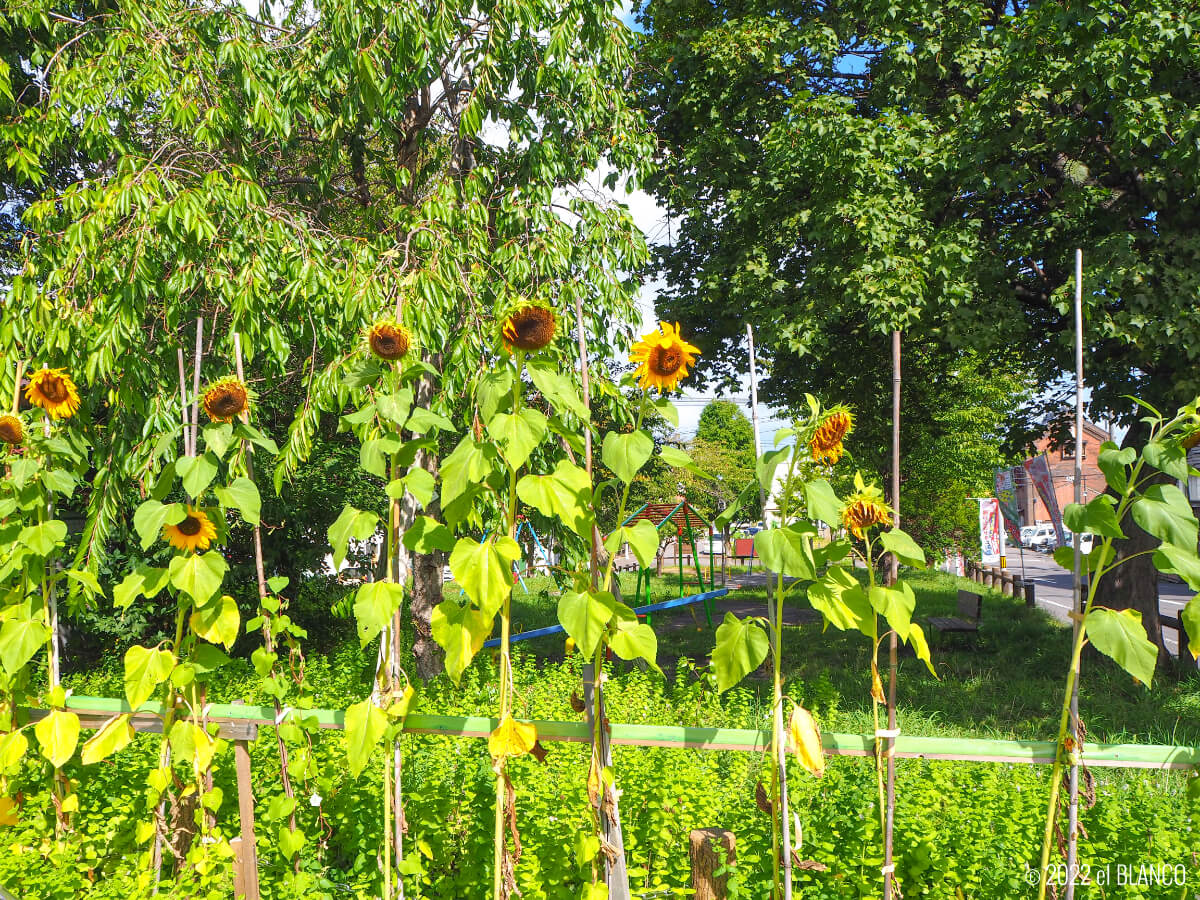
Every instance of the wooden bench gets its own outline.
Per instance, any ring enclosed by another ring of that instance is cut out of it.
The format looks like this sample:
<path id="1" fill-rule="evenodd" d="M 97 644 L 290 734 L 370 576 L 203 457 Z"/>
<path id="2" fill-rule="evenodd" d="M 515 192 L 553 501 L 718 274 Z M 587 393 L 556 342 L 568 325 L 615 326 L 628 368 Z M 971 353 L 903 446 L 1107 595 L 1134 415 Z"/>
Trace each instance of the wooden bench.
<path id="1" fill-rule="evenodd" d="M 974 634 L 978 632 L 982 611 L 982 595 L 972 592 L 960 589 L 958 593 L 957 609 L 958 615 L 951 617 L 929 617 L 927 621 L 931 628 L 941 633 L 961 633 Z"/>

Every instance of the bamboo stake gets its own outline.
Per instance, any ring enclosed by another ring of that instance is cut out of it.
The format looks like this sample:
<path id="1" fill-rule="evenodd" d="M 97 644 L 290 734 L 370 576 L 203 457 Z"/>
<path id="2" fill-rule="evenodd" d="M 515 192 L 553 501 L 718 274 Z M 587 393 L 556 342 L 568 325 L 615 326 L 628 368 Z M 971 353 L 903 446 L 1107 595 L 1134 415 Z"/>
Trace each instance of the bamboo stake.
<path id="1" fill-rule="evenodd" d="M 196 334 L 195 355 L 193 373 L 193 399 L 191 415 L 191 423 L 190 444 L 192 457 L 197 454 L 198 438 L 199 394 L 201 369 L 203 354 L 203 316 L 196 319 Z"/>
<path id="2" fill-rule="evenodd" d="M 780 806 L 778 811 L 781 825 L 783 882 L 784 900 L 791 900 L 792 893 L 790 825 L 785 750 L 783 740 L 775 741 L 774 777 L 778 779 Z M 751 412 L 756 460 L 762 454 L 758 409 L 756 359 L 752 327 L 748 322 L 746 328 L 748 337 L 751 389 Z M 769 630 L 776 660 L 780 660 L 782 628 L 776 617 L 771 579 L 768 572 L 766 587 Z M 773 734 L 783 736 L 782 706 L 775 703 L 773 722 Z M 765 523 L 767 498 L 765 490 L 760 481 L 759 488 L 760 503 Z"/>
<path id="3" fill-rule="evenodd" d="M 1083 390 L 1082 249 L 1077 249 L 1075 255 L 1075 294 L 1074 299 L 1076 384 L 1075 421 L 1074 503 L 1082 504 Z M 1068 779 L 1068 815 L 1066 900 L 1074 900 L 1078 846 L 1079 768 L 1076 754 L 1072 754 Z M 1081 535 L 1075 532 L 1072 539 L 1074 552 L 1073 575 L 1073 611 L 1083 613 L 1081 565 Z M 1080 657 L 1076 656 L 1075 678 L 1073 683 L 1070 704 L 1070 733 L 1077 743 L 1081 743 L 1079 719 L 1079 683 L 1081 666 Z M 1072 615 L 1073 634 L 1077 636 L 1081 625 L 1081 621 Z"/>
<path id="4" fill-rule="evenodd" d="M 21 381 L 24 373 L 25 364 L 22 359 L 18 359 L 16 365 L 16 375 L 14 384 L 12 405 L 11 408 L 11 414 L 16 415 L 19 409 Z"/>
<path id="5" fill-rule="evenodd" d="M 900 524 L 900 428 L 901 402 L 901 332 L 894 329 L 892 337 L 893 379 L 892 480 L 893 525 L 898 528 Z M 893 851 L 896 767 L 895 762 L 895 737 L 888 737 L 885 743 L 885 753 L 887 760 L 884 865 L 884 900 L 891 900 L 894 894 L 894 870 Z M 897 727 L 896 705 L 898 641 L 897 634 L 892 629 L 889 639 L 889 682 L 887 698 L 887 719 L 889 732 L 894 733 Z M 892 553 L 888 581 L 893 586 L 898 579 L 899 559 Z"/>
<path id="6" fill-rule="evenodd" d="M 177 349 L 177 359 L 181 406 L 181 420 L 183 428 L 183 456 L 189 456 L 193 455 L 190 439 L 190 423 L 188 411 L 184 354 L 182 347 Z"/>
<path id="7" fill-rule="evenodd" d="M 266 582 L 260 523 L 254 526 L 252 531 L 257 587 L 261 611 L 265 613 L 264 602 L 268 594 L 268 587 Z M 288 770 L 289 752 L 286 744 L 276 728 L 276 743 L 281 762 L 281 785 L 287 797 L 294 800 L 295 795 Z M 245 380 L 240 333 L 233 332 L 235 370 L 238 380 L 245 384 Z M 253 445 L 243 438 L 247 477 L 254 482 Z M 264 648 L 269 653 L 275 653 L 275 646 L 268 615 L 263 625 Z M 277 697 L 273 700 L 276 723 L 280 720 L 283 710 Z M 294 804 L 288 822 L 289 831 L 294 832 L 297 828 Z M 249 412 L 247 408 L 239 416 L 244 425 L 249 423 Z M 295 871 L 299 870 L 299 856 L 293 859 Z M 254 876 L 254 891 L 258 890 L 257 873 L 255 869 Z M 257 861 L 256 847 L 252 847 L 253 859 Z"/>

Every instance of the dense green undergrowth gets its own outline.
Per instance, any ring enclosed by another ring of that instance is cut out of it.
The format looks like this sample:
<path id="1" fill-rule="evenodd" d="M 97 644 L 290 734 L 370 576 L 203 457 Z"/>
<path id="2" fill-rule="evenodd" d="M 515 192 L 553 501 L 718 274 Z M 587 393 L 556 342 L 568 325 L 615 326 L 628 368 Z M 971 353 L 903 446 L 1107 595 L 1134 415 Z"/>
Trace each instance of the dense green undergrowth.
<path id="1" fill-rule="evenodd" d="M 1048 778 L 1045 767 L 904 760 L 899 765 L 897 819 L 898 870 L 906 898 L 994 898 L 1031 896 L 1027 867 L 1036 865 Z M 689 888 L 688 831 L 718 825 L 737 834 L 736 897 L 765 897 L 770 876 L 769 818 L 755 804 L 755 785 L 765 769 L 762 756 L 743 753 L 617 747 L 622 816 L 635 897 L 686 896 Z M 1069 631 L 1009 598 L 988 594 L 980 637 L 935 646 L 938 681 L 914 658 L 901 658 L 899 704 L 905 734 L 1051 739 L 1058 681 L 1068 650 Z M 141 786 L 156 753 L 157 739 L 147 736 L 89 771 L 67 767 L 79 784 L 81 806 L 74 833 L 56 841 L 44 775 L 32 764 L 18 786 L 26 791 L 20 825 L 0 829 L 0 884 L 20 898 L 139 897 L 136 823 L 146 817 Z M 407 897 L 460 898 L 484 896 L 489 889 L 494 778 L 482 741 L 413 735 L 405 738 Z M 1098 881 L 1085 896 L 1188 898 L 1200 888 L 1196 830 L 1181 774 L 1096 769 L 1094 806 L 1084 812 L 1083 860 Z M 313 746 L 311 791 L 299 800 L 300 827 L 323 851 L 296 877 L 275 845 L 284 819 L 263 803 L 256 811 L 264 897 L 366 898 L 375 892 L 382 809 L 379 766 L 349 778 L 339 733 L 323 732 Z M 713 641 L 700 610 L 677 610 L 657 621 L 666 678 L 619 662 L 610 672 L 607 700 L 613 722 L 765 727 L 767 682 L 754 680 L 717 697 L 702 665 Z M 869 760 L 837 757 L 821 781 L 792 770 L 792 802 L 802 827 L 800 858 L 824 865 L 796 873 L 799 898 L 878 897 L 880 844 Z M 529 756 L 513 760 L 522 850 L 516 874 L 526 900 L 577 898 L 591 874 L 577 841 L 590 832 L 582 777 L 588 755 L 584 745 L 556 743 L 541 763 Z M 1089 661 L 1080 705 L 1093 740 L 1200 744 L 1200 680 L 1163 678 L 1147 691 L 1105 662 Z M 856 641 L 813 624 L 786 628 L 787 692 L 816 713 L 826 731 L 865 731 L 871 706 L 861 679 L 866 651 Z M 517 713 L 528 718 L 578 720 L 569 699 L 581 687 L 581 662 L 556 636 L 522 642 L 515 667 Z M 308 673 L 320 707 L 345 707 L 368 692 L 376 654 L 357 648 L 351 623 L 323 622 L 322 650 L 308 655 Z M 423 712 L 478 714 L 495 706 L 493 662 L 485 656 L 468 670 L 459 689 L 441 677 L 425 687 L 415 708 Z M 548 582 L 515 591 L 514 618 L 527 630 L 549 623 L 555 601 Z M 958 582 L 945 575 L 914 574 L 922 615 L 950 612 Z M 217 755 L 216 783 L 225 795 L 217 820 L 230 838 L 238 829 L 232 753 L 227 747 Z M 239 659 L 209 688 L 211 698 L 258 700 L 249 664 Z M 252 748 L 254 779 L 261 797 L 279 783 L 279 758 L 265 731 Z M 78 694 L 121 696 L 121 667 L 115 663 L 68 679 Z M 1150 884 L 1146 865 L 1167 864 L 1169 884 Z M 669 578 L 654 585 L 656 596 L 671 595 Z"/>

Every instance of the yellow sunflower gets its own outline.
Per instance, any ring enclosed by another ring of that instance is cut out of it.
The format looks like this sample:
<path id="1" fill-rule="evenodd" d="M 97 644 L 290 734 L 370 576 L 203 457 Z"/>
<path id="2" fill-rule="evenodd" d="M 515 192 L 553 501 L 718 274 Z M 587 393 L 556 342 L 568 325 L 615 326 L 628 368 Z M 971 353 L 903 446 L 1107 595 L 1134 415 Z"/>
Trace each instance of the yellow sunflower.
<path id="1" fill-rule="evenodd" d="M 213 422 L 230 422 L 248 409 L 250 393 L 246 385 L 234 376 L 226 376 L 209 386 L 204 393 L 202 404 L 205 412 Z"/>
<path id="2" fill-rule="evenodd" d="M 887 523 L 891 520 L 891 512 L 880 489 L 875 485 L 865 486 L 860 474 L 856 474 L 855 480 L 856 490 L 845 502 L 842 511 L 842 524 L 860 539 L 864 538 L 866 530 L 874 526 Z"/>
<path id="3" fill-rule="evenodd" d="M 373 354 L 382 360 L 395 361 L 405 358 L 412 345 L 412 334 L 406 327 L 393 319 L 385 319 L 374 323 L 369 330 L 367 336 L 368 344 Z"/>
<path id="4" fill-rule="evenodd" d="M 217 536 L 215 526 L 204 512 L 189 505 L 184 519 L 176 524 L 163 526 L 163 538 L 176 548 L 188 552 L 208 549 L 212 540 Z"/>
<path id="5" fill-rule="evenodd" d="M 0 441 L 14 446 L 22 444 L 24 439 L 24 430 L 22 420 L 15 415 L 8 414 L 0 416 Z"/>
<path id="6" fill-rule="evenodd" d="M 629 360 L 638 364 L 636 371 L 640 385 L 645 389 L 657 387 L 661 394 L 674 389 L 688 375 L 688 368 L 694 364 L 700 349 L 683 340 L 679 331 L 679 325 L 661 322 L 658 331 L 653 331 L 643 336 L 641 340 L 635 343 Z"/>
<path id="7" fill-rule="evenodd" d="M 836 464 L 844 453 L 843 440 L 853 427 L 853 417 L 847 408 L 839 407 L 828 411 L 821 421 L 809 442 L 810 452 L 814 461 L 826 461 L 831 465 Z"/>
<path id="8" fill-rule="evenodd" d="M 79 409 L 79 397 L 77 388 L 65 369 L 55 369 L 43 368 L 32 373 L 26 388 L 26 398 L 32 405 L 43 408 L 53 419 L 70 418 Z"/>
<path id="9" fill-rule="evenodd" d="M 506 319 L 501 332 L 503 341 L 510 353 L 517 349 L 529 352 L 536 352 L 549 344 L 555 336 L 557 323 L 553 311 L 546 307 L 534 304 L 527 304 L 512 312 Z"/>

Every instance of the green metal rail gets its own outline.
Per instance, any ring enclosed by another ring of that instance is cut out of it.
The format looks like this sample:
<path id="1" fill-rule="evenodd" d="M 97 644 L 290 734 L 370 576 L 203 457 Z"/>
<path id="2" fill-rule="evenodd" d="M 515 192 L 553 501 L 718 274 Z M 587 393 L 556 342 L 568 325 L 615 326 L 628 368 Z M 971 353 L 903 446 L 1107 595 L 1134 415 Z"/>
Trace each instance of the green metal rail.
<path id="1" fill-rule="evenodd" d="M 895 755 L 902 758 L 1031 764 L 1052 764 L 1055 745 L 1049 741 L 1011 741 L 962 738 L 937 738 L 901 735 L 896 741 Z M 612 724 L 611 743 L 621 745 L 726 751 L 763 752 L 770 743 L 770 730 L 677 726 Z M 1082 763 L 1094 767 L 1124 767 L 1158 769 L 1184 769 L 1200 767 L 1200 747 L 1157 745 L 1085 743 Z M 496 726 L 497 720 L 484 717 L 443 716 L 413 713 L 405 719 L 404 730 L 409 733 L 476 738 L 486 737 Z M 272 706 L 214 704 L 207 708 L 210 722 L 234 722 L 272 726 L 277 723 Z M 823 735 L 824 750 L 831 755 L 868 756 L 874 754 L 874 739 L 871 735 L 828 733 Z M 540 740 L 589 743 L 591 736 L 585 722 L 534 721 Z M 73 712 L 111 715 L 133 711 L 123 699 L 70 696 L 66 707 Z M 314 719 L 321 728 L 343 729 L 344 711 L 324 709 L 296 709 L 287 714 L 296 719 Z M 146 703 L 137 712 L 159 716 L 161 705 Z"/>

